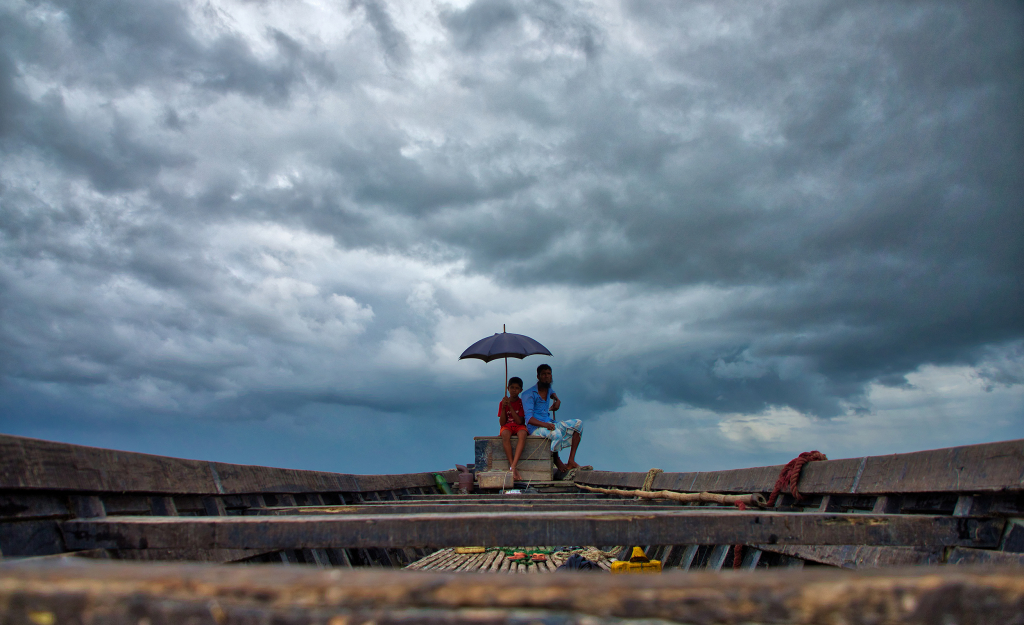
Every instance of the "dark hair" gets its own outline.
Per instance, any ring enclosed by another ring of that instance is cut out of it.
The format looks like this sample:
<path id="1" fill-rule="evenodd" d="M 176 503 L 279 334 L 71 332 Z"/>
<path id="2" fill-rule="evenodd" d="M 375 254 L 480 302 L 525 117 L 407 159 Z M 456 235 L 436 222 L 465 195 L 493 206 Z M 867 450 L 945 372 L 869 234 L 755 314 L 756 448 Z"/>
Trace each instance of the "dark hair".
<path id="1" fill-rule="evenodd" d="M 537 367 L 537 375 L 539 376 L 543 370 L 546 370 L 551 371 L 551 369 L 550 365 L 546 364 L 542 364 Z"/>
<path id="2" fill-rule="evenodd" d="M 523 382 L 521 378 L 517 377 L 511 377 L 508 382 L 509 387 L 513 384 L 518 384 L 520 388 L 523 388 Z"/>

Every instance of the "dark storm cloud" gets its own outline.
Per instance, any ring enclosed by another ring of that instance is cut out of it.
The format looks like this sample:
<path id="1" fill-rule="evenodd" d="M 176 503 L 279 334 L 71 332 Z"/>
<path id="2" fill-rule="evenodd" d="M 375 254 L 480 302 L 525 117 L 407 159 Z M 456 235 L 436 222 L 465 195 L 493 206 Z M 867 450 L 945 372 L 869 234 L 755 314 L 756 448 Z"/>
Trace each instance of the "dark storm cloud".
<path id="1" fill-rule="evenodd" d="M 510 43 L 518 43 L 523 34 L 521 29 L 525 20 L 541 27 L 545 41 L 567 44 L 584 52 L 588 59 L 595 56 L 601 49 L 600 29 L 579 11 L 580 7 L 573 3 L 560 3 L 545 1 L 477 0 L 463 10 L 445 10 L 441 12 L 441 20 L 451 34 L 456 48 L 467 53 L 477 52 L 487 47 L 495 47 Z"/>
<path id="2" fill-rule="evenodd" d="M 280 53 L 270 62 L 259 61 L 243 38 L 226 33 L 204 42 L 196 36 L 194 23 L 182 3 L 165 0 L 72 2 L 40 2 L 34 9 L 47 12 L 52 19 L 32 20 L 9 14 L 4 20 L 25 62 L 44 70 L 70 86 L 83 82 L 107 89 L 132 89 L 144 84 L 159 86 L 181 81 L 216 92 L 236 92 L 260 98 L 271 104 L 280 104 L 288 98 L 294 85 L 310 81 L 331 82 L 335 71 L 323 58 L 311 53 L 279 30 L 267 28 Z M 214 23 L 223 18 L 211 8 L 204 17 Z"/>
<path id="3" fill-rule="evenodd" d="M 924 363 L 976 363 L 976 346 L 1012 340 L 1024 330 L 1024 209 L 1024 157 L 1022 13 L 1019 6 L 991 4 L 972 12 L 952 3 L 916 7 L 891 20 L 878 21 L 879 6 L 789 5 L 762 13 L 749 34 L 695 46 L 685 44 L 689 20 L 669 18 L 678 6 L 655 8 L 643 3 L 631 6 L 663 60 L 697 87 L 644 82 L 640 103 L 603 90 L 599 81 L 566 98 L 578 104 L 564 120 L 574 131 L 571 148 L 579 160 L 565 175 L 578 177 L 579 200 L 566 199 L 543 246 L 484 246 L 470 251 L 480 270 L 562 284 L 618 282 L 647 283 L 663 288 L 700 284 L 756 286 L 772 289 L 748 307 L 735 308 L 713 324 L 749 337 L 718 354 L 652 359 L 637 384 L 649 392 L 696 405 L 750 411 L 780 403 L 825 416 L 841 413 L 840 400 L 855 399 L 869 381 L 912 371 Z M 755 358 L 797 357 L 804 360 L 808 375 L 782 381 L 770 373 L 736 382 L 714 376 L 711 365 L 732 352 L 748 352 Z M 673 100 L 681 111 L 718 107 L 740 109 L 734 123 L 706 115 L 689 140 L 642 122 L 643 114 Z M 493 5 L 449 24 L 475 34 L 510 21 Z M 745 138 L 743 115 L 767 126 L 765 140 Z"/>
<path id="4" fill-rule="evenodd" d="M 559 389 L 587 419 L 643 400 L 730 416 L 786 408 L 821 417 L 866 413 L 871 388 L 913 390 L 912 375 L 930 365 L 967 365 L 992 393 L 1020 385 L 1024 315 L 1024 9 L 1018 4 L 784 2 L 775 4 L 638 2 L 610 5 L 518 0 L 482 0 L 437 11 L 368 0 L 332 5 L 175 1 L 15 2 L 0 8 L 0 344 L 7 408 L 53 416 L 82 405 L 83 422 L 121 413 L 148 420 L 186 413 L 236 421 L 356 414 L 434 421 L 490 412 L 493 401 L 472 363 L 455 363 L 463 344 L 509 320 L 553 347 Z"/>
<path id="5" fill-rule="evenodd" d="M 404 34 L 396 28 L 385 5 L 375 0 L 352 0 L 350 7 L 354 8 L 361 7 L 365 12 L 366 18 L 377 33 L 384 51 L 390 61 L 400 66 L 408 61 L 410 53 L 408 42 Z"/>
<path id="6" fill-rule="evenodd" d="M 468 51 L 481 48 L 499 32 L 517 25 L 521 14 L 510 0 L 480 0 L 461 11 L 454 11 L 442 14 L 442 20 L 456 38 L 456 44 L 461 50 Z"/>
<path id="7" fill-rule="evenodd" d="M 341 146 L 332 157 L 332 166 L 353 185 L 352 194 L 356 201 L 382 205 L 403 211 L 425 213 L 439 208 L 507 197 L 531 184 L 533 178 L 518 171 L 511 171 L 478 163 L 440 162 L 428 168 L 418 161 L 404 157 L 400 152 L 399 137 L 384 138 L 379 136 L 362 146 Z"/>
<path id="8" fill-rule="evenodd" d="M 189 156 L 173 154 L 154 145 L 147 145 L 137 139 L 137 131 L 115 110 L 106 111 L 103 131 L 97 133 L 96 128 L 77 124 L 69 119 L 63 97 L 58 93 L 50 93 L 16 118 L 20 131 L 21 139 L 51 157 L 70 172 L 85 174 L 99 191 L 108 191 L 138 187 L 149 181 L 162 167 L 183 165 L 189 162 Z"/>

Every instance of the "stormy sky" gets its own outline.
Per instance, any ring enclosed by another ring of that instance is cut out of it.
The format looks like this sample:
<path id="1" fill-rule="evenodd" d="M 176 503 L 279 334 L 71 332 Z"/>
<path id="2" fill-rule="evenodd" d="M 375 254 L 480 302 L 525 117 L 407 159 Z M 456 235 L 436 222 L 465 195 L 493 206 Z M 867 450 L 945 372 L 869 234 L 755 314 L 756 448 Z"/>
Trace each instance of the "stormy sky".
<path id="1" fill-rule="evenodd" d="M 472 436 L 494 434 L 504 366 L 456 359 L 466 346 L 506 327 L 546 344 L 554 356 L 511 361 L 509 369 L 533 384 L 537 364 L 551 363 L 564 417 L 586 420 L 579 460 L 605 470 L 701 470 L 780 463 L 813 448 L 837 459 L 1024 437 L 1024 4 L 1017 2 L 740 2 L 495 0 L 416 2 L 373 0 L 0 0 L 0 433 L 195 458 L 360 473 L 436 470 L 472 461 Z"/>

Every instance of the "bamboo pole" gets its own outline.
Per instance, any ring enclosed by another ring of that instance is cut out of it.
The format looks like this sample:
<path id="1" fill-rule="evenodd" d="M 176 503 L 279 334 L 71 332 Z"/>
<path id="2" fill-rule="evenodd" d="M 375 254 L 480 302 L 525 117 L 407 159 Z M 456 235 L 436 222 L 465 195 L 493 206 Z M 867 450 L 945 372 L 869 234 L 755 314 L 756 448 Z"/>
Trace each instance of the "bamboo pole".
<path id="1" fill-rule="evenodd" d="M 739 503 L 761 507 L 766 507 L 767 503 L 763 495 L 757 493 L 740 495 L 725 495 L 706 492 L 696 493 L 683 493 L 665 490 L 657 491 L 628 490 L 609 488 L 591 487 L 577 482 L 575 486 L 593 492 L 626 496 L 632 496 L 649 499 L 667 499 L 685 503 L 704 502 L 710 502 L 725 505 L 735 505 Z"/>

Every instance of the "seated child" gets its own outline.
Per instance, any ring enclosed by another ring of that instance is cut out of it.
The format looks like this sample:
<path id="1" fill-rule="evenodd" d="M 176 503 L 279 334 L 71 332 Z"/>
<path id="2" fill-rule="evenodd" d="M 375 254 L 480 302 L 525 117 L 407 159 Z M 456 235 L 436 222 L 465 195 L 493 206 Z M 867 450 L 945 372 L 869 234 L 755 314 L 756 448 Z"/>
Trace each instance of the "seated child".
<path id="1" fill-rule="evenodd" d="M 521 481 L 522 478 L 517 469 L 517 465 L 525 446 L 528 433 L 525 423 L 525 412 L 522 401 L 519 397 L 523 387 L 523 381 L 518 377 L 511 377 L 507 387 L 509 395 L 500 402 L 498 416 L 501 427 L 500 434 L 513 476 L 513 481 Z M 514 456 L 511 449 L 510 438 L 514 434 L 519 438 Z"/>

